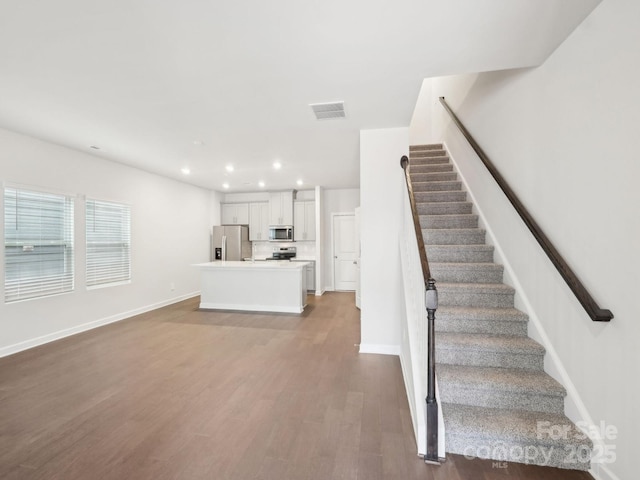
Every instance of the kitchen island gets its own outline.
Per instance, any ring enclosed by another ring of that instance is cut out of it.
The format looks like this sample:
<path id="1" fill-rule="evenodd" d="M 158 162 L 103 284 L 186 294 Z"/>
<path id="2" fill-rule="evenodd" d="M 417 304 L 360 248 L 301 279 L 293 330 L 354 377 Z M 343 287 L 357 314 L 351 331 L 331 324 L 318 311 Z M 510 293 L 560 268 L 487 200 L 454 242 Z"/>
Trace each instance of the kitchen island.
<path id="1" fill-rule="evenodd" d="M 201 296 L 200 309 L 214 309 L 287 313 L 302 313 L 306 305 L 307 291 L 305 268 L 308 264 L 304 262 L 274 261 L 217 261 L 195 265 L 201 271 Z"/>

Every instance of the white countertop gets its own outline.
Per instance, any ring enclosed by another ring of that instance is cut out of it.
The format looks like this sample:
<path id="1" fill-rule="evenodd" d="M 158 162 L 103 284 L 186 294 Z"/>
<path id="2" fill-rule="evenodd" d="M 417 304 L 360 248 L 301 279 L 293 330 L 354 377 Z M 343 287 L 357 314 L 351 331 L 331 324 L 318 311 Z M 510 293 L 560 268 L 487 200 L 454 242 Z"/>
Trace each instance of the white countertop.
<path id="1" fill-rule="evenodd" d="M 205 269 L 274 269 L 278 270 L 295 269 L 302 268 L 308 264 L 302 261 L 292 262 L 287 260 L 281 261 L 258 261 L 253 262 L 249 261 L 219 261 L 197 264 L 193 266 Z"/>

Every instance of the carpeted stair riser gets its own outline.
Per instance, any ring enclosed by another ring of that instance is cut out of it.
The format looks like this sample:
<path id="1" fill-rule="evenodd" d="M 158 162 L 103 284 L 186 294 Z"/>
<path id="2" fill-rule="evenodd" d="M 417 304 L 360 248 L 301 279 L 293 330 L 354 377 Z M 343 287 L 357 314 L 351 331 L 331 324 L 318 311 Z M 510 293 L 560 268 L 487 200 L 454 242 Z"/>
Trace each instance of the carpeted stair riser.
<path id="1" fill-rule="evenodd" d="M 411 165 L 410 170 L 410 174 L 412 175 L 416 173 L 440 173 L 453 172 L 453 165 L 450 163 L 439 163 L 437 164 L 431 164 Z"/>
<path id="2" fill-rule="evenodd" d="M 527 315 L 520 311 L 512 308 L 488 308 L 454 307 L 441 306 L 437 309 L 435 328 L 437 332 L 481 334 L 497 334 L 515 336 L 526 336 L 528 319 Z"/>
<path id="3" fill-rule="evenodd" d="M 434 173 L 411 173 L 411 179 L 412 183 L 427 182 L 434 182 L 457 181 L 457 173 L 453 172 L 436 172 Z"/>
<path id="4" fill-rule="evenodd" d="M 454 214 L 450 215 L 444 214 L 442 215 L 420 215 L 420 224 L 423 229 L 466 229 L 477 228 L 478 224 L 478 215 L 472 214 Z"/>
<path id="5" fill-rule="evenodd" d="M 431 274 L 438 282 L 455 283 L 501 283 L 503 275 L 503 266 L 492 263 L 440 263 L 432 262 L 430 265 Z"/>
<path id="6" fill-rule="evenodd" d="M 443 319 L 436 315 L 437 320 L 436 327 L 436 332 L 449 333 L 493 334 L 520 336 L 527 334 L 527 324 L 514 321 L 498 321 L 476 320 L 470 320 L 465 318 L 451 319 Z"/>
<path id="7" fill-rule="evenodd" d="M 439 305 L 448 306 L 467 306 L 497 308 L 508 308 L 513 306 L 514 291 L 501 284 L 471 283 L 466 284 L 444 283 L 439 282 L 438 291 L 438 299 Z"/>
<path id="8" fill-rule="evenodd" d="M 493 292 L 481 289 L 474 289 L 470 288 L 466 289 L 448 289 L 443 283 L 438 288 L 438 304 L 456 307 L 469 307 L 508 308 L 513 306 L 513 291 L 499 291 L 497 290 Z M 483 286 L 487 283 L 467 283 L 464 285 L 474 285 Z"/>
<path id="9" fill-rule="evenodd" d="M 431 165 L 440 165 L 447 164 L 452 165 L 448 156 L 437 156 L 433 157 L 411 158 L 410 163 L 410 169 L 416 166 Z"/>
<path id="10" fill-rule="evenodd" d="M 414 160 L 419 158 L 432 157 L 441 157 L 447 155 L 446 151 L 442 149 L 434 149 L 430 150 L 426 150 L 410 151 L 410 160 Z"/>
<path id="11" fill-rule="evenodd" d="M 440 383 L 440 396 L 442 402 L 494 408 L 515 409 L 522 409 L 531 411 L 560 414 L 564 414 L 564 399 L 566 392 L 564 388 L 545 373 L 532 371 L 525 375 L 518 369 L 449 365 L 443 364 L 438 369 L 438 376 Z"/>
<path id="12" fill-rule="evenodd" d="M 417 182 L 412 184 L 414 192 L 426 192 L 445 191 L 460 190 L 462 185 L 460 181 L 430 181 L 428 182 Z"/>
<path id="13" fill-rule="evenodd" d="M 435 191 L 431 192 L 421 191 L 416 191 L 414 195 L 418 207 L 421 203 L 448 202 L 465 202 L 467 198 L 466 192 L 460 190 L 456 191 Z"/>
<path id="14" fill-rule="evenodd" d="M 452 263 L 487 263 L 493 261 L 494 250 L 492 246 L 478 244 L 478 245 L 471 244 L 467 245 L 430 245 L 426 247 L 429 261 L 439 263 L 449 262 Z"/>
<path id="15" fill-rule="evenodd" d="M 421 145 L 412 145 L 409 147 L 409 151 L 412 152 L 422 151 L 429 150 L 442 150 L 443 148 L 443 144 L 425 144 Z"/>
<path id="16" fill-rule="evenodd" d="M 464 201 L 465 202 L 445 202 L 423 203 L 417 204 L 417 208 L 419 215 L 438 215 L 461 214 L 472 214 L 472 203 Z"/>
<path id="17" fill-rule="evenodd" d="M 427 253 L 431 262 L 431 253 L 437 245 L 481 245 L 486 248 L 485 241 L 486 231 L 483 229 L 473 228 L 471 229 L 422 229 L 423 237 L 427 247 Z M 491 258 L 487 261 L 493 261 L 493 252 L 488 258 Z"/>
<path id="18" fill-rule="evenodd" d="M 575 426 L 566 416 L 551 413 L 529 412 L 522 410 L 489 409 L 481 407 L 442 403 L 443 414 L 447 420 L 447 452 L 511 462 L 528 463 L 553 467 L 588 470 L 590 466 L 588 462 L 581 462 L 582 451 L 592 449 L 592 442 L 587 438 L 583 438 Z M 540 429 L 539 422 L 567 429 L 567 433 L 554 438 Z M 570 455 L 576 451 L 579 455 Z"/>
<path id="19" fill-rule="evenodd" d="M 436 346 L 436 360 L 437 364 L 463 365 L 467 366 L 509 368 L 542 371 L 544 353 L 533 349 L 516 350 L 509 342 L 504 344 L 492 343 L 485 344 L 480 342 L 476 344 L 460 342 L 460 337 L 466 334 L 441 333 L 439 342 Z M 476 337 L 483 337 L 479 333 Z M 455 336 L 459 337 L 451 339 Z"/>

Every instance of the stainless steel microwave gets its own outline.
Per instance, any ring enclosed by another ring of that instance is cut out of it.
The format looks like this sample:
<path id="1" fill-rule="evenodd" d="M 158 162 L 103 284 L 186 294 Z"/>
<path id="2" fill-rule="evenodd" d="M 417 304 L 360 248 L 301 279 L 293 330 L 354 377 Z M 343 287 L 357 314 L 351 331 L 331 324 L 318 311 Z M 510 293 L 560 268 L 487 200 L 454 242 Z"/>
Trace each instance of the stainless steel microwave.
<path id="1" fill-rule="evenodd" d="M 293 226 L 269 226 L 269 241 L 278 242 L 286 242 L 294 240 L 293 233 Z"/>

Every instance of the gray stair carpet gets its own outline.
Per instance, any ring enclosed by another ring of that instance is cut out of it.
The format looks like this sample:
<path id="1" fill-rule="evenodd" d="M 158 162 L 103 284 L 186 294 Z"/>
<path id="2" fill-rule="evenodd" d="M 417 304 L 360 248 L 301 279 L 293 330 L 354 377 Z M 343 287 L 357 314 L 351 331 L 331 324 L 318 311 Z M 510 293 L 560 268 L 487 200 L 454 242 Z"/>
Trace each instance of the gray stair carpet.
<path id="1" fill-rule="evenodd" d="M 528 315 L 514 308 L 514 289 L 503 283 L 503 267 L 493 262 L 493 247 L 485 243 L 485 231 L 478 227 L 478 218 L 462 187 L 454 167 L 442 145 L 410 146 L 410 173 L 430 266 L 438 287 L 439 307 L 436 313 L 436 370 L 446 430 L 446 452 L 482 458 L 580 470 L 589 470 L 592 445 L 564 414 L 565 389 L 543 370 L 544 348 L 527 336 Z"/>

